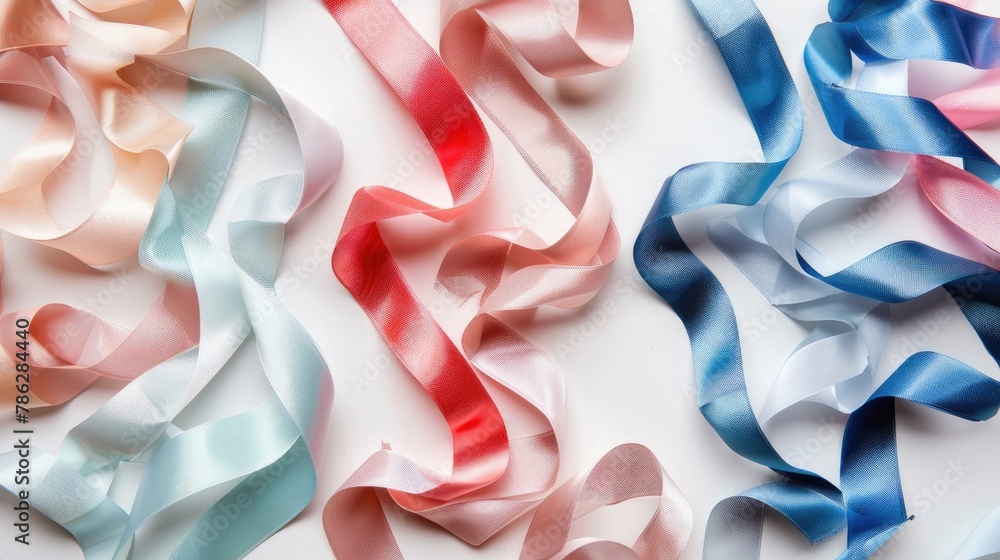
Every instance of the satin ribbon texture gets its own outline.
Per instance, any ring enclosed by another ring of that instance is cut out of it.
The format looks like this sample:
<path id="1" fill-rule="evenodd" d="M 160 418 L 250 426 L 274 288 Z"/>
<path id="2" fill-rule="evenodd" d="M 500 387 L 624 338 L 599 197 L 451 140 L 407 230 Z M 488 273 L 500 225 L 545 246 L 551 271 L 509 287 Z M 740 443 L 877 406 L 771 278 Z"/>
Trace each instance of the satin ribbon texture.
<path id="1" fill-rule="evenodd" d="M 125 10 L 130 2 L 85 1 L 80 4 L 108 19 L 94 20 L 71 14 L 66 20 L 48 0 L 13 0 L 0 9 L 0 83 L 50 99 L 39 130 L 21 151 L 0 165 L 0 227 L 14 235 L 62 250 L 90 266 L 103 267 L 134 258 L 167 175 L 174 169 L 181 146 L 191 131 L 191 126 L 168 114 L 117 72 L 133 64 L 137 55 L 161 53 L 186 36 L 194 1 L 162 0 L 148 18 L 139 22 Z M 62 404 L 98 378 L 132 379 L 150 367 L 194 345 L 198 339 L 196 300 L 192 291 L 171 287 L 155 302 L 137 326 L 131 330 L 105 321 L 88 312 L 57 303 L 6 314 L 32 319 L 32 401 L 35 406 Z M 109 148 L 116 167 L 106 193 L 80 224 L 67 226 L 55 220 L 46 200 L 57 191 L 75 188 L 67 176 L 86 154 Z M 52 69 L 68 74 L 85 93 L 102 128 L 83 138 L 76 138 L 76 123 L 53 77 Z M 4 407 L 13 401 L 12 389 L 5 378 L 2 387 Z M 13 347 L 9 332 L 0 337 L 5 349 Z"/>
<path id="2" fill-rule="evenodd" d="M 759 556 L 763 506 L 776 509 L 815 543 L 848 527 L 848 548 L 840 558 L 864 558 L 871 554 L 907 519 L 901 493 L 893 427 L 893 402 L 901 398 L 974 421 L 993 417 L 1000 402 L 1000 384 L 953 358 L 928 352 L 912 355 L 872 394 L 870 379 L 879 362 L 888 328 L 885 305 L 909 299 L 941 285 L 982 279 L 992 269 L 914 242 L 885 247 L 884 258 L 828 276 L 818 274 L 807 259 L 820 257 L 799 238 L 798 228 L 807 213 L 836 198 L 872 196 L 893 186 L 904 174 L 908 157 L 860 150 L 823 169 L 777 189 L 766 205 L 755 206 L 797 148 L 801 136 L 802 118 L 799 98 L 766 23 L 752 2 L 725 3 L 694 0 L 695 7 L 716 42 L 736 84 L 759 137 L 765 161 L 760 163 L 706 163 L 683 168 L 666 182 L 635 245 L 635 259 L 641 274 L 682 319 L 691 338 L 701 413 L 735 452 L 771 468 L 788 480 L 761 486 L 720 503 L 710 516 L 705 558 L 751 558 Z M 692 253 L 674 225 L 673 216 L 713 204 L 733 204 L 750 207 L 710 226 L 710 236 L 779 309 L 816 327 L 788 361 L 761 419 L 754 414 L 744 380 L 738 324 L 727 294 L 710 270 Z M 762 422 L 806 397 L 851 413 L 843 442 L 840 487 L 786 461 L 770 445 L 760 426 Z M 996 335 L 984 325 L 996 320 L 993 285 L 957 302 L 989 350 L 995 354 Z M 859 81 L 858 98 L 891 99 L 901 68 L 886 61 L 872 61 Z M 899 119 L 886 119 L 873 113 L 845 120 L 851 133 L 891 129 L 899 137 Z M 798 379 L 805 364 L 826 363 L 802 360 L 801 356 L 831 356 L 839 373 L 820 368 L 819 381 Z M 806 49 L 811 76 L 834 68 L 851 72 L 842 55 L 833 60 L 812 58 L 815 42 Z M 827 114 L 854 108 L 847 100 L 819 95 Z M 884 21 L 871 25 L 892 38 L 894 28 Z M 865 147 L 889 149 L 870 142 Z"/>
<path id="3" fill-rule="evenodd" d="M 497 313 L 549 305 L 570 308 L 584 304 L 599 290 L 620 247 L 609 201 L 583 144 L 527 84 L 504 45 L 503 37 L 543 75 L 564 76 L 599 70 L 620 62 L 630 49 L 632 22 L 628 2 L 582 2 L 575 35 L 566 29 L 549 1 L 487 2 L 445 2 L 442 7 L 441 57 L 416 33 L 388 0 L 369 2 L 327 0 L 325 4 L 345 32 L 406 105 L 435 152 L 452 195 L 452 206 L 438 207 L 386 186 L 370 186 L 357 192 L 348 211 L 332 261 L 334 273 L 357 300 L 402 363 L 427 391 L 449 426 L 454 452 L 450 473 L 425 468 L 387 447 L 370 457 L 326 504 L 323 526 L 337 558 L 402 558 L 377 496 L 385 490 L 399 506 L 434 522 L 476 546 L 537 504 L 555 485 L 565 401 L 563 382 L 556 366 L 541 350 L 499 319 Z M 524 226 L 472 236 L 451 247 L 438 272 L 438 288 L 476 311 L 461 337 L 463 356 L 409 287 L 379 231 L 379 221 L 419 213 L 443 222 L 458 220 L 479 198 L 493 174 L 493 155 L 489 137 L 469 97 L 500 126 L 545 184 L 575 217 L 573 224 L 554 244 Z M 661 510 L 632 548 L 605 542 L 570 552 L 577 559 L 612 550 L 627 557 L 676 557 L 684 547 L 690 527 L 690 509 L 672 484 L 666 484 L 648 452 L 634 446 L 614 450 L 594 470 L 603 473 L 609 460 L 640 471 L 641 494 L 662 495 Z M 476 373 L 494 380 L 542 414 L 551 430 L 523 437 L 510 437 L 504 419 Z M 521 558 L 549 558 L 563 550 L 566 530 L 559 520 L 537 517 Z M 571 519 L 575 493 L 608 492 L 616 475 L 596 479 L 592 478 L 560 489 L 538 510 L 565 509 Z M 535 548 L 536 533 L 562 535 L 550 546 Z"/>
<path id="4" fill-rule="evenodd" d="M 125 558 L 142 549 L 135 544 L 135 532 L 167 507 L 200 492 L 233 480 L 240 482 L 196 520 L 174 550 L 170 558 L 241 558 L 298 514 L 312 498 L 323 457 L 333 389 L 326 362 L 301 324 L 284 308 L 274 291 L 274 277 L 282 249 L 284 225 L 327 191 L 338 174 L 343 154 L 338 131 L 324 118 L 254 66 L 262 29 L 263 3 L 242 2 L 211 35 L 210 46 L 164 54 L 139 55 L 143 62 L 190 79 L 183 117 L 194 124 L 168 183 L 160 192 L 138 251 L 141 264 L 168 279 L 168 293 L 173 285 L 197 296 L 200 345 L 170 357 L 138 376 L 95 413 L 70 432 L 56 456 L 35 448 L 30 505 L 69 531 L 78 541 L 88 559 Z M 290 121 L 303 157 L 304 170 L 244 185 L 228 218 L 229 254 L 208 238 L 204 231 L 235 155 L 251 95 L 273 107 L 275 119 Z M 252 331 L 263 369 L 276 394 L 248 412 L 181 431 L 171 421 L 208 384 Z M 123 462 L 148 463 L 128 514 L 106 494 Z M 14 455 L 0 456 L 4 471 L 13 473 Z M 12 493 L 20 489 L 12 479 L 4 478 L 1 484 Z M 225 517 L 235 506 L 241 511 L 238 520 Z"/>

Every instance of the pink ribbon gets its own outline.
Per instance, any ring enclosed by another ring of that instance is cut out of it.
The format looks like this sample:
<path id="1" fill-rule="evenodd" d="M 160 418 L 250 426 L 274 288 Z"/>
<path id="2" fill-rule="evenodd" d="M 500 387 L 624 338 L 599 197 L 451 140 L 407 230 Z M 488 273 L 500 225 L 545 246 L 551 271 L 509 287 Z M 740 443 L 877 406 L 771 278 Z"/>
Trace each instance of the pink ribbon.
<path id="1" fill-rule="evenodd" d="M 551 76 L 560 76 L 601 69 L 621 61 L 629 49 L 632 25 L 627 2 L 582 2 L 576 38 L 567 32 L 548 0 L 446 4 L 442 54 L 451 71 L 388 1 L 324 0 L 335 19 L 407 106 L 437 155 L 452 196 L 453 206 L 438 207 L 387 187 L 371 185 L 355 193 L 331 262 L 338 278 L 354 296 L 405 367 L 412 373 L 441 411 L 449 427 L 454 448 L 452 472 L 441 473 L 422 467 L 387 447 L 370 457 L 327 503 L 323 518 L 328 538 L 337 558 L 402 558 L 377 496 L 385 489 L 400 507 L 429 519 L 471 544 L 479 545 L 536 504 L 556 483 L 565 399 L 561 374 L 546 354 L 495 316 L 498 312 L 542 306 L 576 307 L 588 301 L 599 290 L 620 247 L 609 200 L 593 170 L 593 163 L 584 146 L 530 87 L 486 21 L 490 17 L 527 59 Z M 462 335 L 463 356 L 409 287 L 378 229 L 378 222 L 403 215 L 423 214 L 443 222 L 455 221 L 477 200 L 489 181 L 493 163 L 489 138 L 463 87 L 509 136 L 539 176 L 575 217 L 573 225 L 556 243 L 548 243 L 524 226 L 494 231 L 468 238 L 451 248 L 438 275 L 439 287 L 476 306 L 477 312 Z M 650 456 L 631 446 L 603 461 L 590 477 L 571 483 L 545 503 L 556 510 L 564 510 L 581 497 L 603 492 L 614 503 L 634 495 L 662 495 L 664 520 L 657 516 L 643 542 L 669 540 L 679 554 L 690 528 L 690 511 L 672 484 L 665 485 L 658 465 L 652 482 Z M 477 375 L 477 371 L 498 382 L 541 413 L 551 429 L 524 437 L 510 439 L 502 416 Z M 613 483 L 626 465 L 641 470 L 631 494 Z M 540 522 L 528 538 L 559 529 L 559 522 L 536 517 Z M 559 552 L 565 543 L 539 557 L 526 546 L 525 558 L 547 558 Z M 585 549 L 619 546 L 607 544 Z"/>
<path id="2" fill-rule="evenodd" d="M 686 546 L 693 522 L 692 512 L 689 504 L 649 449 L 639 444 L 625 444 L 612 449 L 590 469 L 577 475 L 548 496 L 539 506 L 529 527 L 519 560 L 545 560 L 562 551 L 570 550 L 563 558 L 567 560 L 605 560 L 610 558 L 651 560 L 679 558 Z M 651 519 L 632 547 L 611 541 L 579 539 L 575 542 L 567 541 L 572 522 L 600 507 L 619 503 L 636 498 L 660 496 L 660 501 Z"/>
<path id="3" fill-rule="evenodd" d="M 1000 214 L 1000 191 L 973 174 L 932 156 L 915 156 L 918 181 L 926 197 L 947 219 L 981 241 L 995 252 L 1000 252 L 1000 232 L 995 223 L 995 217 Z M 945 95 L 935 100 L 934 104 L 958 127 L 966 129 L 986 123 L 1000 116 L 1000 86 L 997 73 L 992 73 L 978 85 Z"/>
<path id="4" fill-rule="evenodd" d="M 190 129 L 118 75 L 120 71 L 134 63 L 137 55 L 162 53 L 186 37 L 193 5 L 191 0 L 161 0 L 143 21 L 124 10 L 136 2 L 127 0 L 85 0 L 80 3 L 106 20 L 92 21 L 73 16 L 66 22 L 48 0 L 11 0 L 0 11 L 0 85 L 27 88 L 50 99 L 41 126 L 25 148 L 0 165 L 0 225 L 10 233 L 63 251 L 94 267 L 117 263 L 134 255 L 149 222 L 158 194 Z M 101 376 L 130 381 L 154 365 L 194 345 L 198 339 L 197 301 L 190 286 L 169 285 L 134 329 L 125 329 L 87 312 L 57 303 L 0 316 L 0 327 L 9 325 L 20 316 L 31 320 L 33 406 L 58 405 L 74 397 Z M 61 176 L 76 143 L 74 118 L 41 58 L 51 55 L 70 72 L 88 98 L 109 141 L 116 168 L 106 195 L 83 222 L 70 228 L 54 219 L 46 200 L 50 190 L 72 188 Z M 0 340 L 9 353 L 13 329 L 1 327 Z M 13 399 L 2 394 L 0 407 L 9 407 Z"/>

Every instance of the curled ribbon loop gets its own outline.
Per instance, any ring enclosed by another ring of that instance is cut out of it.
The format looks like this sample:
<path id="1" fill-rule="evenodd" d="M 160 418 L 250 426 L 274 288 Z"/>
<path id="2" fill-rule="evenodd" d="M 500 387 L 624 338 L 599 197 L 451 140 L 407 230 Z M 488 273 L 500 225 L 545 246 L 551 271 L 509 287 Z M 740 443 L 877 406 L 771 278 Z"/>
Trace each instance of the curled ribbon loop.
<path id="1" fill-rule="evenodd" d="M 992 208 L 1000 207 L 1000 192 L 985 187 L 984 182 L 1000 187 L 1000 166 L 962 130 L 992 119 L 990 94 L 995 88 L 986 87 L 967 90 L 933 101 L 900 95 L 876 95 L 847 87 L 846 81 L 850 76 L 850 53 L 855 53 L 866 61 L 924 59 L 957 62 L 976 68 L 994 68 L 1000 65 L 1000 56 L 991 45 L 1000 25 L 1000 20 L 965 10 L 953 3 L 924 0 L 901 2 L 888 9 L 872 11 L 878 3 L 859 0 L 831 2 L 830 12 L 835 22 L 818 26 L 810 37 L 806 49 L 806 66 L 832 131 L 841 140 L 857 146 L 918 154 L 917 165 L 920 184 L 925 195 L 944 216 L 997 252 L 1000 242 L 990 226 L 982 221 L 982 205 Z M 967 172 L 950 169 L 942 162 L 935 162 L 931 155 L 962 157 Z M 899 34 L 887 34 L 886 29 L 900 30 Z"/>
<path id="2" fill-rule="evenodd" d="M 693 1 L 719 47 L 759 135 L 765 157 L 764 164 L 699 164 L 682 169 L 665 183 L 635 246 L 635 261 L 645 280 L 678 312 L 691 338 L 701 411 L 731 449 L 785 476 L 789 480 L 766 484 L 719 503 L 710 515 L 705 558 L 759 558 L 763 505 L 777 510 L 814 542 L 848 528 L 848 546 L 841 559 L 865 558 L 877 549 L 907 518 L 901 495 L 894 429 L 893 400 L 904 399 L 976 422 L 994 416 L 1000 403 L 999 383 L 953 358 L 930 352 L 912 355 L 869 397 L 864 387 L 856 388 L 862 398 L 842 402 L 838 392 L 824 402 L 852 412 L 843 443 L 840 488 L 812 473 L 788 464 L 766 440 L 747 396 L 734 311 L 722 285 L 686 246 L 673 222 L 673 215 L 711 204 L 755 205 L 797 146 L 801 130 L 799 102 L 769 30 L 752 2 L 741 2 L 726 15 L 716 2 Z M 881 314 L 885 304 L 908 300 L 942 285 L 951 291 L 988 351 L 997 358 L 1000 349 L 994 328 L 999 312 L 993 268 L 913 242 L 895 243 L 840 271 L 831 270 L 822 255 L 799 237 L 797 229 L 807 214 L 835 198 L 873 196 L 894 186 L 904 175 L 908 158 L 859 150 L 824 169 L 780 187 L 766 205 L 753 206 L 709 226 L 711 236 L 771 302 L 797 320 L 838 321 L 861 334 L 857 365 L 846 368 L 852 372 L 878 364 L 887 326 L 872 336 L 862 334 L 873 310 Z M 963 135 L 937 136 L 951 126 L 939 113 L 897 91 L 879 91 L 898 86 L 900 66 L 862 54 L 869 62 L 856 90 L 839 87 L 851 74 L 846 44 L 860 40 L 846 27 L 818 27 L 806 51 L 807 64 L 834 132 L 844 140 L 868 148 L 932 154 L 965 155 L 982 163 L 989 159 Z M 873 40 L 886 49 L 889 37 L 911 36 L 919 43 L 929 34 L 894 32 L 893 20 L 877 21 L 877 2 L 856 2 L 858 17 L 871 17 L 867 29 L 882 36 Z M 822 355 L 818 346 L 852 333 L 816 329 L 785 364 L 787 368 L 797 356 Z M 798 386 L 784 389 L 778 404 L 764 411 L 767 415 L 824 388 L 792 379 Z M 927 2 L 896 3 L 903 12 L 926 6 Z M 747 74 L 767 60 L 768 75 Z M 962 284 L 975 281 L 980 289 L 970 292 Z M 793 136 L 775 134 L 787 130 L 799 131 Z M 884 120 L 887 111 L 898 118 Z"/>
<path id="3" fill-rule="evenodd" d="M 620 245 L 611 217 L 609 199 L 593 172 L 593 164 L 584 146 L 528 85 L 486 21 L 488 17 L 528 60 L 547 75 L 561 76 L 600 69 L 618 63 L 629 49 L 632 24 L 627 2 L 583 2 L 576 35 L 568 34 L 548 1 L 445 3 L 441 58 L 419 37 L 388 0 L 367 3 L 327 0 L 325 4 L 339 24 L 407 106 L 436 154 L 452 195 L 453 207 L 437 207 L 383 186 L 366 187 L 354 195 L 332 261 L 334 273 L 360 304 L 402 363 L 422 384 L 449 424 L 454 451 L 452 472 L 442 473 L 423 468 L 387 447 L 369 458 L 326 504 L 323 526 L 337 558 L 402 558 L 377 496 L 383 488 L 399 506 L 433 521 L 469 543 L 479 545 L 535 504 L 555 483 L 559 463 L 558 448 L 565 399 L 559 370 L 541 350 L 494 316 L 497 312 L 551 305 L 573 308 L 589 300 L 600 288 Z M 418 212 L 442 221 L 453 221 L 476 201 L 492 174 L 493 157 L 488 136 L 463 87 L 502 128 L 535 171 L 577 219 L 557 242 L 548 244 L 529 228 L 511 228 L 474 236 L 456 244 L 445 257 L 438 275 L 438 287 L 478 310 L 461 338 L 467 361 L 411 290 L 377 228 L 377 221 Z M 511 440 L 501 415 L 476 374 L 477 370 L 509 389 L 543 414 L 552 431 Z M 468 53 L 480 53 L 481 59 L 468 59 Z"/>
<path id="4" fill-rule="evenodd" d="M 520 560 L 548 560 L 563 551 L 569 551 L 562 559 L 583 560 L 609 558 L 630 558 L 648 560 L 663 558 L 679 558 L 687 544 L 692 524 L 692 512 L 690 506 L 649 449 L 639 444 L 624 444 L 611 450 L 590 469 L 580 473 L 557 489 L 542 502 L 534 514 L 521 551 Z M 574 543 L 567 540 L 572 523 L 597 508 L 637 498 L 660 496 L 660 502 L 650 521 L 632 547 L 608 541 L 578 538 Z"/>
<path id="5" fill-rule="evenodd" d="M 112 183 L 103 200 L 84 222 L 71 229 L 56 223 L 45 201 L 45 188 L 64 188 L 64 167 L 76 141 L 74 120 L 51 76 L 36 52 L 13 50 L 0 54 L 0 83 L 29 88 L 51 99 L 40 128 L 29 144 L 0 168 L 0 220 L 8 232 L 66 251 L 90 266 L 108 265 L 119 262 L 136 252 L 161 187 L 191 127 L 172 116 L 118 76 L 118 71 L 133 63 L 135 54 L 151 54 L 162 51 L 176 42 L 181 36 L 141 25 L 84 20 L 72 15 L 69 23 L 52 24 L 53 28 L 68 28 L 64 54 L 57 57 L 85 92 L 112 147 L 116 170 Z M 54 8 L 43 0 L 47 8 L 35 13 L 53 17 Z M 32 17 L 15 11 L 9 17 Z M 35 43 L 21 47 L 40 47 L 45 43 Z M 16 20 L 5 23 L 5 27 L 16 26 Z"/>
<path id="6" fill-rule="evenodd" d="M 178 289 L 197 296 L 202 344 L 177 354 L 138 376 L 98 411 L 70 432 L 57 456 L 36 448 L 38 480 L 29 503 L 73 534 L 89 559 L 128 558 L 135 548 L 135 532 L 164 509 L 199 492 L 232 480 L 241 481 L 198 519 L 172 553 L 171 558 L 240 558 L 299 513 L 312 498 L 323 457 L 333 389 L 326 362 L 303 327 L 283 306 L 275 293 L 274 278 L 281 252 L 284 225 L 325 192 L 338 175 L 342 158 L 340 138 L 333 126 L 294 95 L 236 54 L 217 48 L 202 48 L 161 55 L 142 55 L 141 61 L 190 78 L 184 114 L 197 124 L 177 161 L 176 172 L 160 194 L 140 248 L 140 262 L 169 279 L 168 290 Z M 204 230 L 234 157 L 251 95 L 267 103 L 293 124 L 305 169 L 247 185 L 239 194 L 229 220 L 229 255 L 210 241 Z M 276 395 L 247 413 L 214 421 L 183 432 L 172 425 L 173 418 L 206 386 L 252 331 L 257 333 L 258 356 Z M 252 33 L 220 33 L 221 44 L 256 59 L 262 25 L 263 3 L 244 1 L 225 23 Z M 129 514 L 106 495 L 122 462 L 148 463 Z M 231 507 L 235 499 L 245 508 L 226 532 L 205 537 L 205 529 L 219 513 Z M 1 480 L 10 492 L 18 490 L 12 479 Z M 3 466 L 17 458 L 10 453 L 0 456 Z M 248 507 L 245 497 L 252 487 L 254 499 Z M 179 483 L 178 472 L 187 474 Z"/>
<path id="7" fill-rule="evenodd" d="M 0 22 L 6 43 L 0 48 L 0 83 L 37 92 L 50 99 L 41 126 L 25 148 L 0 165 L 0 221 L 7 232 L 65 251 L 91 266 L 115 264 L 135 254 L 151 217 L 159 192 L 191 127 L 170 115 L 118 75 L 118 71 L 135 62 L 135 54 L 161 52 L 186 34 L 192 6 L 160 1 L 147 23 L 125 21 L 114 23 L 87 20 L 75 15 L 66 22 L 48 0 L 32 1 L 16 0 L 5 5 Z M 33 402 L 38 406 L 62 404 L 76 395 L 101 376 L 129 380 L 156 364 L 194 345 L 199 338 L 195 299 L 192 290 L 172 285 L 159 297 L 136 327 L 128 330 L 85 311 L 58 304 L 42 306 L 16 313 L 31 320 L 33 352 L 30 359 L 37 377 L 31 386 Z M 68 228 L 57 221 L 48 207 L 47 196 L 55 189 L 69 189 L 66 173 L 74 164 L 79 141 L 94 142 L 77 138 L 75 121 L 43 59 L 50 47 L 63 47 L 53 50 L 53 59 L 69 71 L 95 108 L 104 135 L 110 142 L 116 169 L 107 192 L 83 223 Z M 11 348 L 8 332 L 3 334 L 4 348 Z"/>

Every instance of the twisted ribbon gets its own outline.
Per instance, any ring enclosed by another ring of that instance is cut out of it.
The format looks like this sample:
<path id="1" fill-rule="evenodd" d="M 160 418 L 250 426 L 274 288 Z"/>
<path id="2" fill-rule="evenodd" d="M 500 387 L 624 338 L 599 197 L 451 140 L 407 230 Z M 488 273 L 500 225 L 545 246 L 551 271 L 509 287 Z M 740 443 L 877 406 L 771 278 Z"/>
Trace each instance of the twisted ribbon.
<path id="1" fill-rule="evenodd" d="M 0 224 L 12 234 L 65 251 L 91 267 L 117 263 L 136 253 L 164 181 L 175 165 L 180 147 L 191 131 L 190 126 L 172 116 L 119 76 L 118 71 L 135 62 L 136 55 L 159 53 L 185 36 L 194 3 L 163 0 L 147 21 L 92 21 L 72 14 L 66 22 L 49 1 L 13 0 L 0 11 L 0 26 L 4 42 L 0 47 L 0 82 L 9 87 L 27 89 L 50 99 L 40 127 L 27 146 L 0 166 Z M 33 406 L 58 405 L 72 398 L 101 376 L 129 380 L 167 358 L 194 345 L 199 337 L 194 293 L 173 285 L 152 305 L 135 329 L 126 329 L 103 320 L 91 313 L 55 303 L 15 313 L 32 321 L 32 354 L 29 359 L 35 374 L 31 387 Z M 117 168 L 106 194 L 83 222 L 73 227 L 62 226 L 53 216 L 46 201 L 55 191 L 72 188 L 65 175 L 77 163 L 71 156 L 79 147 L 74 119 L 42 58 L 49 56 L 65 68 L 85 92 L 101 124 L 101 136 L 107 138 Z M 116 14 L 127 2 L 82 2 L 88 9 Z M 4 408 L 13 401 L 11 389 L 4 386 Z M 0 338 L 6 350 L 14 346 L 7 331 Z"/>
<path id="2" fill-rule="evenodd" d="M 576 307 L 588 301 L 601 287 L 620 245 L 607 198 L 584 146 L 529 86 L 501 41 L 502 35 L 543 74 L 559 76 L 597 70 L 621 62 L 631 42 L 631 13 L 626 2 L 581 2 L 576 34 L 568 33 L 550 2 L 445 2 L 440 59 L 387 0 L 368 2 L 327 0 L 324 4 L 358 48 L 386 80 L 413 115 L 440 162 L 454 205 L 440 208 L 388 187 L 374 186 L 358 190 L 349 208 L 332 261 L 335 274 L 366 312 L 394 353 L 425 389 L 448 423 L 453 445 L 453 468 L 444 473 L 426 469 L 387 447 L 369 458 L 326 504 L 323 525 L 337 558 L 402 558 L 377 496 L 383 488 L 399 506 L 433 521 L 472 545 L 480 544 L 537 503 L 555 484 L 559 464 L 558 445 L 565 399 L 562 379 L 553 363 L 541 350 L 496 317 L 500 312 L 541 306 Z M 378 230 L 378 222 L 402 215 L 423 214 L 443 222 L 455 220 L 477 200 L 489 181 L 494 160 L 488 136 L 464 89 L 509 137 L 541 179 L 575 217 L 573 225 L 553 244 L 524 226 L 475 235 L 450 248 L 437 277 L 439 288 L 477 309 L 462 336 L 463 356 L 411 290 Z M 639 541 L 631 548 L 609 543 L 587 545 L 569 553 L 577 559 L 613 551 L 626 557 L 677 557 L 690 529 L 690 509 L 646 449 L 634 445 L 616 449 L 584 477 L 556 492 L 538 511 L 566 511 L 570 520 L 537 516 L 521 558 L 548 558 L 562 551 L 575 502 L 596 491 L 604 504 L 648 494 L 662 496 L 661 508 Z M 552 430 L 511 440 L 502 416 L 476 374 L 476 370 L 505 387 L 541 413 Z M 612 490 L 612 479 L 623 471 L 635 472 L 635 486 Z M 561 535 L 552 545 L 536 546 L 538 534 Z"/>
<path id="3" fill-rule="evenodd" d="M 141 55 L 142 61 L 190 78 L 184 116 L 196 124 L 169 184 L 161 192 L 139 250 L 142 264 L 198 296 L 202 344 L 174 356 L 139 376 L 69 434 L 56 457 L 36 448 L 30 505 L 74 534 L 88 558 L 126 558 L 133 552 L 135 531 L 165 508 L 203 490 L 234 480 L 242 481 L 200 517 L 173 551 L 171 558 L 240 558 L 299 513 L 312 498 L 323 455 L 333 387 L 326 364 L 307 332 L 279 301 L 273 286 L 286 224 L 327 190 L 339 172 L 343 151 L 335 128 L 303 102 L 231 50 L 256 60 L 262 24 L 262 2 L 244 2 L 226 18 L 223 32 L 213 37 L 228 50 L 212 47 L 159 55 Z M 235 153 L 251 94 L 267 103 L 292 123 L 304 161 L 304 172 L 282 175 L 244 186 L 232 210 L 228 226 L 230 254 L 225 254 L 203 232 L 222 186 L 205 180 L 225 178 Z M 170 422 L 213 377 L 252 331 L 257 334 L 258 355 L 276 395 L 248 412 L 181 432 Z M 118 468 L 125 461 L 148 463 L 129 515 L 105 495 Z M 0 456 L 5 469 L 16 460 L 10 453 Z M 9 478 L 1 484 L 13 493 L 20 488 Z M 239 518 L 225 517 L 237 506 Z"/>
<path id="4" fill-rule="evenodd" d="M 692 2 L 717 43 L 758 134 L 765 157 L 764 163 L 708 163 L 683 168 L 666 182 L 635 245 L 635 259 L 641 274 L 681 317 L 691 337 L 701 412 L 729 446 L 745 457 L 775 470 L 788 480 L 767 484 L 721 502 L 710 515 L 705 558 L 758 557 L 764 505 L 789 518 L 813 543 L 848 528 L 849 544 L 841 558 L 866 558 L 907 519 L 901 496 L 893 424 L 894 399 L 905 399 L 973 421 L 993 417 L 1000 402 L 1000 384 L 955 359 L 934 353 L 919 353 L 906 360 L 870 398 L 862 387 L 845 400 L 841 378 L 828 386 L 814 381 L 798 381 L 799 386 L 784 389 L 767 409 L 765 419 L 798 400 L 825 392 L 821 401 L 853 412 L 849 419 L 843 445 L 840 488 L 809 471 L 790 465 L 770 445 L 750 404 L 743 375 L 737 326 L 731 303 L 716 278 L 687 247 L 673 222 L 674 215 L 721 202 L 752 207 L 712 226 L 713 240 L 727 247 L 739 267 L 774 304 L 794 318 L 820 324 L 795 353 L 832 356 L 846 334 L 860 350 L 860 363 L 845 370 L 874 372 L 886 330 L 880 326 L 873 335 L 858 335 L 879 303 L 904 301 L 938 286 L 992 271 L 988 267 L 912 242 L 886 247 L 881 260 L 861 263 L 832 275 L 820 275 L 804 259 L 816 256 L 795 232 L 807 213 L 840 196 L 870 196 L 865 189 L 889 189 L 901 176 L 900 158 L 858 151 L 826 168 L 779 189 L 766 206 L 753 207 L 797 148 L 801 133 L 801 109 L 796 92 L 766 23 L 752 2 L 729 4 L 696 0 Z M 866 147 L 886 149 L 888 145 L 872 140 L 882 130 L 899 140 L 916 136 L 927 146 L 941 141 L 929 133 L 940 121 L 929 124 L 910 114 L 861 113 L 862 101 L 894 99 L 890 94 L 861 90 L 899 87 L 876 78 L 894 75 L 894 67 L 874 64 L 867 84 L 848 92 L 835 85 L 818 94 L 833 128 L 846 141 Z M 820 33 L 818 28 L 805 52 L 811 76 L 836 73 L 836 80 L 817 80 L 822 84 L 840 83 L 849 72 L 849 58 L 818 56 L 824 46 L 837 45 L 840 29 Z M 995 333 L 984 327 L 997 319 L 993 285 L 958 303 L 990 351 L 995 353 Z M 870 26 L 894 38 L 892 21 L 880 20 Z M 823 321 L 845 324 L 848 330 L 831 330 Z M 865 187 L 837 191 L 861 178 Z M 927 134 L 915 134 L 910 121 L 926 129 Z M 872 4 L 866 14 L 882 14 Z M 797 369 L 791 358 L 784 368 Z M 722 533 L 738 533 L 728 540 Z"/>

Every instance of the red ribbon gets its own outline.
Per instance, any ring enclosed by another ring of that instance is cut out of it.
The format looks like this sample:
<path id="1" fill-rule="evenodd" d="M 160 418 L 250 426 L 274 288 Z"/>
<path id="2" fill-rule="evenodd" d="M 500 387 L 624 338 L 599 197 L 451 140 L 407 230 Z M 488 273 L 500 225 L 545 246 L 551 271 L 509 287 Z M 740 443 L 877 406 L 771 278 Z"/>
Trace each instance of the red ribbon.
<path id="1" fill-rule="evenodd" d="M 533 506 L 555 486 L 559 463 L 557 436 L 561 430 L 565 398 L 561 374 L 546 354 L 495 316 L 497 312 L 549 305 L 574 308 L 588 301 L 599 290 L 620 247 L 609 200 L 596 177 L 588 150 L 528 85 L 500 40 L 485 23 L 487 17 L 509 32 L 530 30 L 524 37 L 506 36 L 533 63 L 552 76 L 604 68 L 623 59 L 631 40 L 632 23 L 627 1 L 582 2 L 576 37 L 566 32 L 549 0 L 475 2 L 446 6 L 442 49 L 456 76 L 388 1 L 324 0 L 332 15 L 408 108 L 439 159 L 454 205 L 440 208 L 385 186 L 369 186 L 355 193 L 333 255 L 333 271 L 366 312 L 398 358 L 424 388 L 446 419 L 453 441 L 453 470 L 449 474 L 430 471 L 386 447 L 369 458 L 330 500 L 324 511 L 324 526 L 333 551 L 339 559 L 402 558 L 377 496 L 386 489 L 399 506 L 433 521 L 474 546 L 480 544 Z M 478 312 L 463 334 L 462 343 L 468 362 L 412 291 L 378 230 L 378 221 L 420 213 L 445 222 L 457 219 L 477 200 L 491 178 L 493 159 L 489 137 L 463 86 L 511 139 L 545 183 L 575 217 L 574 223 L 557 242 L 548 244 L 528 228 L 510 228 L 477 235 L 456 244 L 447 254 L 438 276 L 439 287 L 477 306 Z M 544 503 L 573 512 L 575 503 L 598 491 L 615 503 L 641 495 L 660 495 L 663 501 L 663 519 L 656 517 L 640 541 L 659 542 L 666 537 L 679 555 L 690 529 L 690 509 L 648 450 L 632 443 L 608 454 L 589 477 L 570 483 Z M 475 371 L 494 379 L 542 413 L 552 429 L 525 437 L 509 439 L 504 420 Z M 563 521 L 545 519 L 528 534 L 533 543 L 539 534 L 569 530 Z M 527 540 L 523 558 L 548 558 L 563 549 L 562 543 L 540 555 Z M 625 545 L 603 544 L 640 558 L 662 558 L 655 546 L 639 556 Z M 629 491 L 618 492 L 618 476 L 630 476 Z M 596 56 L 586 53 L 589 43 L 600 45 Z M 625 12 L 608 13 L 611 3 Z M 616 24 L 602 28 L 597 21 Z"/>

